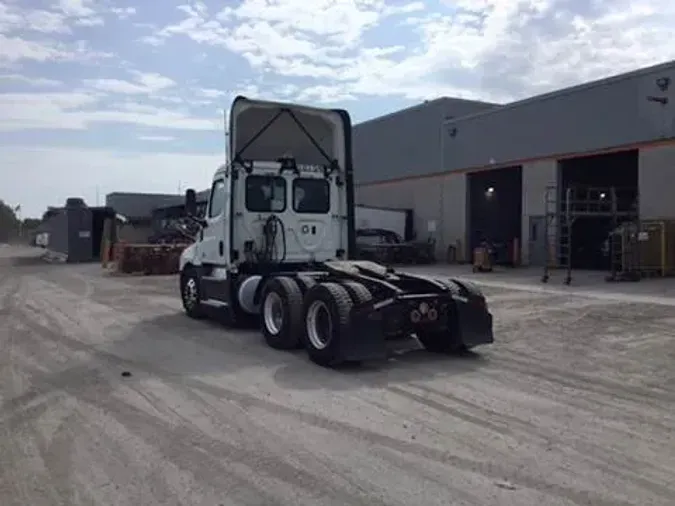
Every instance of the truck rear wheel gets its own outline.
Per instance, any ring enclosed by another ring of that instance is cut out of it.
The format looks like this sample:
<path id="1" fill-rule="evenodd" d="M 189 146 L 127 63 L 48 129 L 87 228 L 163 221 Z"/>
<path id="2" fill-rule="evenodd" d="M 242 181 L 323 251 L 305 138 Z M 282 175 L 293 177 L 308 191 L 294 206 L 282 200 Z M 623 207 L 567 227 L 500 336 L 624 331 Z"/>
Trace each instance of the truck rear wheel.
<path id="1" fill-rule="evenodd" d="M 462 342 L 448 330 L 442 331 L 423 331 L 417 333 L 417 338 L 427 351 L 434 353 L 441 353 L 445 354 L 460 353 L 466 349 Z"/>
<path id="2" fill-rule="evenodd" d="M 282 276 L 273 278 L 267 282 L 263 290 L 261 309 L 261 330 L 268 345 L 273 348 L 285 350 L 294 349 L 300 347 L 302 333 L 303 311 L 303 298 L 299 285 L 291 278 Z"/>
<path id="3" fill-rule="evenodd" d="M 347 291 L 351 297 L 354 303 L 358 304 L 362 304 L 372 301 L 372 295 L 365 285 L 354 281 L 348 281 L 341 284 Z"/>
<path id="4" fill-rule="evenodd" d="M 350 319 L 350 313 L 353 303 L 347 290 L 337 283 L 329 282 L 315 285 L 306 293 L 304 305 L 304 320 L 305 324 L 304 343 L 310 358 L 314 362 L 323 366 L 336 366 L 344 361 L 341 354 L 341 339 L 349 331 Z"/>

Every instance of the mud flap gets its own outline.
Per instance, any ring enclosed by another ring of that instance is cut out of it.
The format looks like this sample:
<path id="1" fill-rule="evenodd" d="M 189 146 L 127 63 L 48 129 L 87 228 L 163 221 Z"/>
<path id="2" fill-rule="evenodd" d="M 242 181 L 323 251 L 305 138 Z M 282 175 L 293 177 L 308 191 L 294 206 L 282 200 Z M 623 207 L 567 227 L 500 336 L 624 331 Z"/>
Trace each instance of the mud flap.
<path id="1" fill-rule="evenodd" d="M 382 322 L 382 313 L 378 311 L 373 311 L 372 305 L 364 309 L 353 308 L 351 315 L 350 330 L 341 336 L 340 347 L 341 356 L 346 361 L 358 361 L 381 360 L 387 358 L 387 352 L 386 341 L 384 337 Z"/>
<path id="2" fill-rule="evenodd" d="M 489 344 L 494 342 L 493 326 L 493 318 L 482 298 L 476 298 L 472 297 L 466 298 L 455 297 L 454 300 L 456 324 L 455 330 L 458 332 L 458 337 L 462 344 L 468 348 L 472 348 L 479 345 Z"/>

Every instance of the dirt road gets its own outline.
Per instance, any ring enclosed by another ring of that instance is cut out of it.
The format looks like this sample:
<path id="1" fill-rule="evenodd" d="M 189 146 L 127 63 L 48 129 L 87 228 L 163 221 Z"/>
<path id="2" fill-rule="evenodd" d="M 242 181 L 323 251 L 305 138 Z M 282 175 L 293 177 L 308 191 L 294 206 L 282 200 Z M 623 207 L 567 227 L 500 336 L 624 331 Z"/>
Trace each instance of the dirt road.
<path id="1" fill-rule="evenodd" d="M 469 358 L 438 358 L 416 350 L 396 353 L 389 362 L 346 371 L 329 371 L 310 364 L 302 353 L 285 354 L 267 349 L 255 332 L 233 332 L 218 324 L 191 321 L 182 315 L 173 279 L 104 277 L 95 266 L 46 265 L 28 260 L 10 260 L 17 251 L 3 247 L 0 262 L 0 502 L 3 506 L 82 505 L 158 506 L 363 505 L 440 506 L 671 505 L 675 496 L 675 319 L 672 306 L 638 304 L 616 300 L 490 288 L 488 292 L 496 319 L 498 343 Z"/>

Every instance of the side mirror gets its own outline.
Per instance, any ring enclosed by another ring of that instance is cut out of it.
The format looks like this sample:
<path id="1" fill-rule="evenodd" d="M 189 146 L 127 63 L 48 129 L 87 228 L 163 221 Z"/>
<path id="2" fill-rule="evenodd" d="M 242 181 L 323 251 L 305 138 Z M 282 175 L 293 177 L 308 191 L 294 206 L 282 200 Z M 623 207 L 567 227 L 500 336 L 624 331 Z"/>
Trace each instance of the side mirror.
<path id="1" fill-rule="evenodd" d="M 190 216 L 195 216 L 197 211 L 197 204 L 196 193 L 194 189 L 187 189 L 185 195 L 185 203 L 184 205 L 186 214 Z"/>

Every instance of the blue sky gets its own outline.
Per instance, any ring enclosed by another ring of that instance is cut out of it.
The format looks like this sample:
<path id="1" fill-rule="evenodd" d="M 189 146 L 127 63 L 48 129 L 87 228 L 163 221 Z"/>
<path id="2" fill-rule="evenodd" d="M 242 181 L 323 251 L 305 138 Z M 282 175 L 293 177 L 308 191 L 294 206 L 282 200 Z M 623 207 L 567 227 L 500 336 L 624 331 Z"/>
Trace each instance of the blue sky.
<path id="1" fill-rule="evenodd" d="M 236 94 L 346 108 L 357 122 L 441 95 L 504 102 L 675 58 L 675 4 L 665 0 L 389 0 L 239 0 L 216 2 L 101 0 L 0 0 L 0 197 L 13 205 L 21 204 L 26 216 L 37 216 L 49 205 L 60 205 L 68 196 L 82 196 L 91 204 L 111 191 L 175 192 L 181 186 L 207 187 L 211 173 L 224 157 L 222 112 Z"/>

